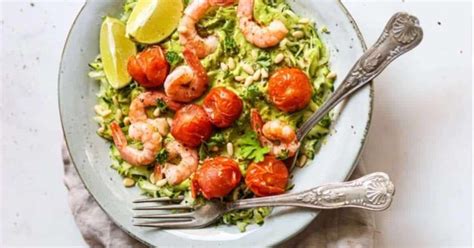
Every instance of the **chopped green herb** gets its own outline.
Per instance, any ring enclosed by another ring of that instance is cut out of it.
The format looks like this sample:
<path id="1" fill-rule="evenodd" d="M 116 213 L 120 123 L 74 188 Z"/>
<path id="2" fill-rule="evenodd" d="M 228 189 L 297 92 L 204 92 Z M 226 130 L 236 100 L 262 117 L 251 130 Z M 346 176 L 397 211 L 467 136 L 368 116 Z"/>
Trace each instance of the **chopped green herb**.
<path id="1" fill-rule="evenodd" d="M 209 148 L 215 146 L 219 147 L 222 146 L 226 144 L 226 141 L 223 133 L 220 132 L 216 132 L 218 133 L 213 134 L 207 143 L 207 147 Z"/>
<path id="2" fill-rule="evenodd" d="M 167 110 L 167 105 L 165 101 L 161 99 L 157 99 L 157 103 L 156 101 L 157 106 L 156 107 L 160 109 L 161 112 L 163 112 Z"/>
<path id="3" fill-rule="evenodd" d="M 168 51 L 165 56 L 167 60 L 171 67 L 172 68 L 176 67 L 179 64 L 183 62 L 183 58 L 176 52 L 172 51 Z"/>
<path id="4" fill-rule="evenodd" d="M 250 132 L 245 133 L 242 137 L 238 139 L 236 143 L 238 148 L 236 154 L 237 157 L 241 159 L 245 159 L 252 160 L 256 162 L 258 162 L 263 161 L 264 157 L 264 155 L 270 152 L 270 149 L 267 147 L 262 147 L 259 142 L 257 138 L 257 134 L 253 131 L 248 131 Z"/>
<path id="5" fill-rule="evenodd" d="M 156 161 L 160 164 L 162 164 L 166 162 L 168 158 L 168 153 L 165 148 L 161 149 L 156 157 Z"/>

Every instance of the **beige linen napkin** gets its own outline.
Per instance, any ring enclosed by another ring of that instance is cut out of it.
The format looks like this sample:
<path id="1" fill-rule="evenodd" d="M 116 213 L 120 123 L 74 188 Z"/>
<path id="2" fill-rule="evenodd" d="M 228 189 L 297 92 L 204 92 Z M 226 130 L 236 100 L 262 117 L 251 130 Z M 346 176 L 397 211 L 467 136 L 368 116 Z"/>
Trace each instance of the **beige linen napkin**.
<path id="1" fill-rule="evenodd" d="M 373 213 L 365 210 L 355 209 L 341 209 L 337 210 L 325 210 L 302 232 L 290 240 L 285 242 L 277 247 L 373 247 L 374 243 L 375 223 Z M 64 181 L 68 191 L 69 202 L 72 213 L 79 228 L 85 240 L 90 247 L 130 247 L 139 248 L 145 246 L 124 232 L 112 222 L 105 212 L 100 208 L 93 198 L 85 188 L 70 160 L 67 150 L 63 146 L 63 157 L 65 174 Z M 363 163 L 360 163 L 354 172 L 351 178 L 355 179 L 361 177 L 364 173 Z"/>

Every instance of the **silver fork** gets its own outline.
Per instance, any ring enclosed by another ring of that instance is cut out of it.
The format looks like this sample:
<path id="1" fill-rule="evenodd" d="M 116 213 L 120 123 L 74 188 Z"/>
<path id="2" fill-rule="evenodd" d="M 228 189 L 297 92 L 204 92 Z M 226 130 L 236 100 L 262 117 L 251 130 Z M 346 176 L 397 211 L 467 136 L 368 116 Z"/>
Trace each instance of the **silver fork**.
<path id="1" fill-rule="evenodd" d="M 394 187 L 385 173 L 374 173 L 353 181 L 329 184 L 298 193 L 286 194 L 274 196 L 240 200 L 230 203 L 222 203 L 218 201 L 210 201 L 199 207 L 195 207 L 178 204 L 172 204 L 137 207 L 133 209 L 138 211 L 165 210 L 182 210 L 191 212 L 175 213 L 164 213 L 142 214 L 134 216 L 135 219 L 147 219 L 151 221 L 133 224 L 137 226 L 167 228 L 197 228 L 209 225 L 214 222 L 227 212 L 240 209 L 267 206 L 294 206 L 318 209 L 329 209 L 347 207 L 353 207 L 379 211 L 389 207 L 394 193 Z M 361 56 L 340 85 L 330 97 L 300 128 L 297 133 L 298 138 L 301 142 L 311 129 L 333 108 L 341 101 L 361 88 L 382 72 L 386 66 L 401 55 L 416 47 L 422 41 L 423 33 L 417 18 L 406 13 L 398 12 L 390 19 L 377 42 Z M 182 197 L 177 199 L 163 198 L 146 199 L 133 201 L 138 204 L 147 203 L 175 203 L 184 199 Z M 293 159 L 292 167 L 296 164 L 297 153 Z"/>
<path id="2" fill-rule="evenodd" d="M 141 214 L 134 216 L 135 219 L 147 219 L 147 222 L 134 223 L 135 226 L 160 228 L 200 228 L 211 224 L 218 220 L 226 212 L 242 209 L 270 206 L 292 206 L 316 209 L 332 209 L 350 207 L 379 211 L 387 209 L 391 204 L 395 189 L 387 174 L 381 172 L 373 173 L 352 181 L 339 183 L 333 183 L 324 185 L 298 193 L 283 194 L 281 195 L 240 200 L 234 202 L 226 203 L 218 201 L 210 201 L 203 205 L 196 207 L 180 204 L 173 204 L 171 203 L 182 201 L 182 197 L 174 199 L 166 198 L 157 198 L 137 200 L 133 202 L 137 204 L 150 203 L 169 203 L 167 204 L 135 207 L 134 210 L 140 211 L 175 210 L 179 211 L 184 210 L 187 212 L 173 213 L 163 213 Z"/>

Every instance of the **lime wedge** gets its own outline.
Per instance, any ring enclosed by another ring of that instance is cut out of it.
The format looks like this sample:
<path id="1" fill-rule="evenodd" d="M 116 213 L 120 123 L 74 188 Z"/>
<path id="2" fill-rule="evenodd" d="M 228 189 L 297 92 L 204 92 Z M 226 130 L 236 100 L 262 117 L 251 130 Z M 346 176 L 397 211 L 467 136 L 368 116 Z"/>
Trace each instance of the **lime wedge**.
<path id="1" fill-rule="evenodd" d="M 183 4 L 182 0 L 138 0 L 138 1 L 127 22 L 126 29 L 127 35 L 134 39 L 135 41 L 146 44 L 158 43 L 170 35 L 176 28 L 182 15 L 183 9 Z"/>
<path id="2" fill-rule="evenodd" d="M 125 25 L 117 19 L 106 17 L 102 24 L 100 32 L 100 52 L 106 77 L 111 86 L 116 89 L 122 88 L 130 83 L 131 77 L 128 72 L 127 69 L 128 58 L 136 54 L 137 52 L 135 44 L 125 36 Z"/>

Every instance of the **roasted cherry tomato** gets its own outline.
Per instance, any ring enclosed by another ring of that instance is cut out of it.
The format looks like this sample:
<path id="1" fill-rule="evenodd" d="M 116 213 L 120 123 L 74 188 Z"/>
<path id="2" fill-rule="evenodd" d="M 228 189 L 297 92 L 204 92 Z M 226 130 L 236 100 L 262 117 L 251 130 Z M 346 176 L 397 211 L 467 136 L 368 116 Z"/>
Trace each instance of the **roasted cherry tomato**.
<path id="1" fill-rule="evenodd" d="M 158 87 L 162 86 L 168 74 L 169 70 L 169 65 L 162 50 L 159 46 L 152 46 L 139 53 L 135 56 L 129 57 L 127 69 L 129 73 L 135 81 L 137 81 L 141 86 L 146 87 Z"/>
<path id="2" fill-rule="evenodd" d="M 191 190 L 194 198 L 200 191 L 206 199 L 217 198 L 226 196 L 229 193 L 239 184 L 242 176 L 237 162 L 230 158 L 221 156 L 205 160 L 202 166 L 196 172 L 192 181 Z"/>
<path id="3" fill-rule="evenodd" d="M 242 111 L 243 105 L 242 100 L 233 92 L 223 87 L 217 87 L 212 89 L 204 99 L 203 106 L 205 110 L 208 115 L 211 122 L 216 126 L 220 128 L 225 128 L 231 126 L 234 121 L 239 118 Z"/>
<path id="4" fill-rule="evenodd" d="M 281 161 L 270 155 L 266 155 L 263 161 L 256 163 L 251 163 L 247 170 L 245 181 L 246 184 L 253 193 L 257 196 L 268 196 L 272 195 L 281 194 L 285 192 L 288 181 L 288 170 L 285 164 Z"/>
<path id="5" fill-rule="evenodd" d="M 210 138 L 212 131 L 212 125 L 208 118 L 207 114 L 201 106 L 193 104 L 190 104 L 178 110 L 175 114 L 171 129 L 171 133 L 176 140 L 187 146 L 192 147 L 196 147 L 200 145 L 204 141 Z"/>
<path id="6" fill-rule="evenodd" d="M 295 68 L 285 68 L 277 70 L 270 78 L 268 85 L 268 91 L 270 99 L 275 106 L 279 109 L 286 112 L 292 112 L 300 110 L 306 107 L 311 100 L 312 90 L 309 78 L 302 70 Z"/>

